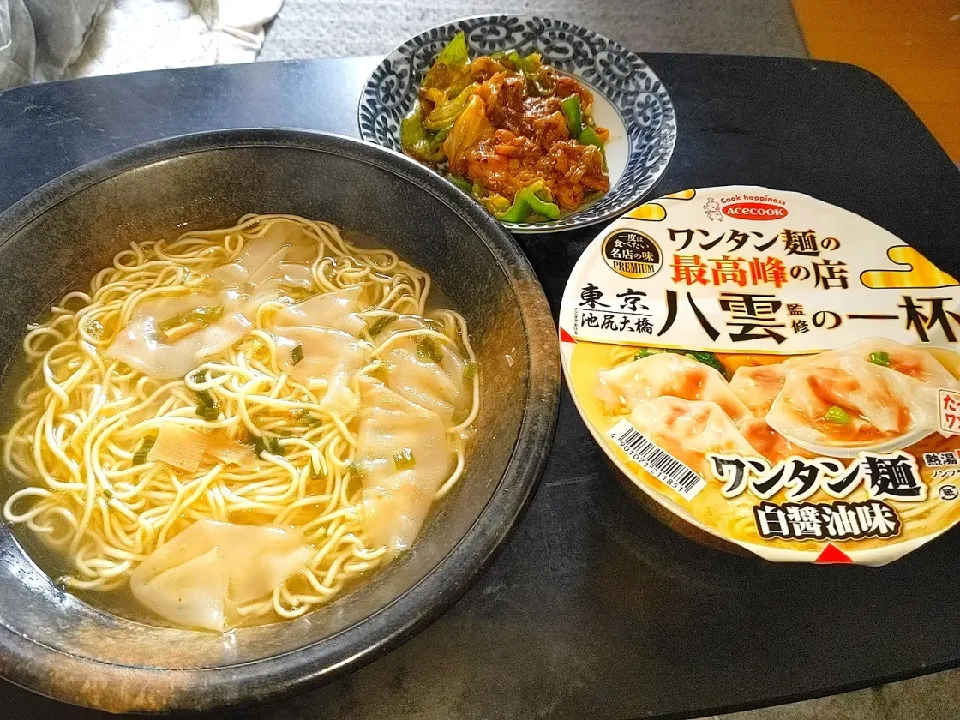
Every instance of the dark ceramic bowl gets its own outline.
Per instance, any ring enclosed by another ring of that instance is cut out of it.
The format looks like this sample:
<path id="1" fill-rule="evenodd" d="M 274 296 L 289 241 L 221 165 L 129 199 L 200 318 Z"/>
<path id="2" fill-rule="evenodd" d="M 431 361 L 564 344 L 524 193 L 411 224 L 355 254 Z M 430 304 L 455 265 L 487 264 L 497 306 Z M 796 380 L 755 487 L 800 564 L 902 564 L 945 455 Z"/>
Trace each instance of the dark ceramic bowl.
<path id="1" fill-rule="evenodd" d="M 84 283 L 130 241 L 175 236 L 188 226 L 210 228 L 228 225 L 247 212 L 279 212 L 321 218 L 374 237 L 432 275 L 454 307 L 465 315 L 481 362 L 482 396 L 477 439 L 459 488 L 436 509 L 413 549 L 364 584 L 325 608 L 293 621 L 221 635 L 143 625 L 107 614 L 60 590 L 26 555 L 6 526 L 0 526 L 0 676 L 57 700 L 118 712 L 198 710 L 259 701 L 330 680 L 376 658 L 425 625 L 462 594 L 489 561 L 520 514 L 543 467 L 552 441 L 558 403 L 559 357 L 554 326 L 542 289 L 518 246 L 486 212 L 432 172 L 393 152 L 339 137 L 283 130 L 240 130 L 188 136 L 147 145 L 93 163 L 53 181 L 0 215 L 0 360 L 6 365 L 17 349 L 23 330 L 69 287 Z"/>

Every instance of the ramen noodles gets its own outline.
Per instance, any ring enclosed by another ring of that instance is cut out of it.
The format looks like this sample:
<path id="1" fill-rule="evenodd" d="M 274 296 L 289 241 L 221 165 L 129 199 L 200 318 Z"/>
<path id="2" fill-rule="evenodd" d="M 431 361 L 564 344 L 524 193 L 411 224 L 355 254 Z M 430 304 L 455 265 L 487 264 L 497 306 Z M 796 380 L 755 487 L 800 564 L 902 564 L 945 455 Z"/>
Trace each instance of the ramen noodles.
<path id="1" fill-rule="evenodd" d="M 728 187 L 679 193 L 637 208 L 602 233 L 586 250 L 571 276 L 562 302 L 560 328 L 564 369 L 576 403 L 594 436 L 629 479 L 663 507 L 697 529 L 772 560 L 885 564 L 947 530 L 960 519 L 960 426 L 960 290 L 956 281 L 900 240 L 856 215 L 803 195 L 751 187 Z"/>
<path id="2" fill-rule="evenodd" d="M 57 553 L 67 565 L 64 586 L 102 597 L 124 592 L 147 620 L 214 631 L 299 616 L 332 600 L 356 581 L 412 546 L 431 509 L 461 478 L 479 397 L 477 366 L 463 317 L 450 309 L 430 307 L 431 278 L 386 249 L 364 249 L 348 243 L 334 225 L 286 215 L 247 215 L 231 228 L 187 232 L 177 239 L 133 243 L 93 278 L 88 291 L 69 292 L 23 340 L 26 378 L 17 393 L 15 421 L 5 437 L 4 461 L 12 488 L 3 517 Z"/>

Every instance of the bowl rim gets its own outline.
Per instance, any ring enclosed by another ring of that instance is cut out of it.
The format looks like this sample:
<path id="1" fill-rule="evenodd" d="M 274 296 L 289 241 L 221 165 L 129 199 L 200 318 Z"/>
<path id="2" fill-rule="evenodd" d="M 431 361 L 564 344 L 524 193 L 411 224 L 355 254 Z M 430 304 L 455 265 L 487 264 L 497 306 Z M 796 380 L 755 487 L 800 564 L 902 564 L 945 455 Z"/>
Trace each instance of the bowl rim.
<path id="1" fill-rule="evenodd" d="M 365 95 L 376 74 L 383 66 L 385 62 L 397 56 L 404 47 L 411 43 L 424 44 L 435 31 L 473 21 L 501 19 L 512 19 L 524 22 L 531 20 L 551 23 L 592 35 L 617 48 L 628 57 L 633 57 L 645 67 L 661 85 L 667 101 L 665 108 L 669 109 L 669 121 L 665 129 L 667 140 L 663 155 L 665 160 L 658 170 L 650 176 L 645 189 L 633 189 L 628 196 L 595 218 L 587 220 L 575 220 L 569 224 L 551 225 L 553 221 L 537 223 L 497 223 L 513 234 L 551 234 L 594 227 L 617 218 L 647 197 L 653 196 L 657 186 L 664 176 L 675 153 L 678 133 L 678 123 L 672 98 L 659 77 L 640 54 L 621 43 L 583 25 L 563 19 L 536 14 L 488 13 L 458 17 L 446 22 L 439 23 L 406 39 L 383 56 L 364 81 L 357 107 L 357 121 L 360 134 L 364 141 L 387 149 L 391 149 L 366 136 L 363 129 L 362 117 Z M 621 122 L 625 124 L 620 107 L 591 83 L 575 75 L 594 92 L 600 93 L 617 113 Z M 630 138 L 627 153 L 626 171 L 635 155 L 636 148 Z M 431 171 L 447 183 L 453 185 L 437 172 Z M 582 211 L 582 207 L 567 217 L 575 216 Z"/>
<path id="2" fill-rule="evenodd" d="M 483 209 L 430 170 L 393 150 L 344 136 L 301 129 L 245 128 L 178 135 L 131 147 L 80 166 L 41 186 L 0 213 L 0 245 L 44 212 L 81 191 L 130 170 L 191 154 L 241 147 L 293 148 L 342 156 L 387 171 L 419 187 L 452 210 L 477 233 L 514 289 L 529 347 L 530 371 L 527 377 L 527 402 L 514 448 L 505 471 L 472 526 L 443 559 L 418 582 L 373 614 L 344 630 L 293 651 L 245 663 L 209 668 L 165 669 L 115 664 L 75 656 L 25 638 L 0 620 L 0 677 L 27 689 L 67 703 L 115 712 L 148 712 L 204 711 L 274 699 L 331 681 L 378 658 L 426 626 L 463 595 L 491 561 L 522 514 L 545 467 L 556 426 L 559 402 L 560 370 L 559 347 L 549 306 L 536 274 L 513 238 Z"/>

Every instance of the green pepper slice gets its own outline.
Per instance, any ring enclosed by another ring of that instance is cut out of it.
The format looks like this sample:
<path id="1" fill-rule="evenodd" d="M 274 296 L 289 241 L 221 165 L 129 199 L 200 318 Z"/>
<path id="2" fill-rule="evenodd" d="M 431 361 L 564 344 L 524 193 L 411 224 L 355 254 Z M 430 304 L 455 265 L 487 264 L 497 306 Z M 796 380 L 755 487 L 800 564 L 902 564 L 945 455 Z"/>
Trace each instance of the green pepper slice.
<path id="1" fill-rule="evenodd" d="M 449 175 L 448 178 L 452 184 L 465 193 L 469 195 L 472 193 L 473 183 L 465 178 L 453 175 Z"/>
<path id="2" fill-rule="evenodd" d="M 511 205 L 507 210 L 497 216 L 502 222 L 517 223 L 525 222 L 531 214 L 537 214 L 551 220 L 559 219 L 561 213 L 558 205 L 543 199 L 536 194 L 543 189 L 542 182 L 539 181 L 517 192 Z"/>
<path id="3" fill-rule="evenodd" d="M 562 100 L 560 104 L 561 110 L 567 122 L 569 134 L 571 138 L 579 138 L 584 129 L 582 119 L 580 95 L 574 94 Z"/>
<path id="4" fill-rule="evenodd" d="M 468 50 L 464 31 L 458 31 L 453 38 L 437 56 L 436 61 L 449 67 L 457 67 L 466 63 L 468 59 Z"/>

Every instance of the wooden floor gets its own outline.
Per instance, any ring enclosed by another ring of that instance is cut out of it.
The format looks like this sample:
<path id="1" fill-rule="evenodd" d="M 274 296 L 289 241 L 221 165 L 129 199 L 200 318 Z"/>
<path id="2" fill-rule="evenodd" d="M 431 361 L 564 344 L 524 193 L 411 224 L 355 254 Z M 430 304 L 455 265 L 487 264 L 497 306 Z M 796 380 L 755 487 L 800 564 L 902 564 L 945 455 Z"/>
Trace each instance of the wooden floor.
<path id="1" fill-rule="evenodd" d="M 793 0 L 794 9 L 811 57 L 853 63 L 874 72 L 892 86 L 917 113 L 955 162 L 960 164 L 960 0 Z"/>

